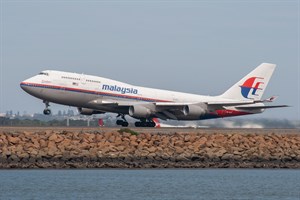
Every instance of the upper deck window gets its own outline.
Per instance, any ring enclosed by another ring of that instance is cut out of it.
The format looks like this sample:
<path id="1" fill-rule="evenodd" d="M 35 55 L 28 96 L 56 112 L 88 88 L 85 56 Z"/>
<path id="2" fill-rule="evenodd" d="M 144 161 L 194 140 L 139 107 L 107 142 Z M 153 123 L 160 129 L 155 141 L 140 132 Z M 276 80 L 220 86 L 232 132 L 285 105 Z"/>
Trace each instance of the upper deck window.
<path id="1" fill-rule="evenodd" d="M 87 79 L 86 81 L 88 82 L 97 83 L 102 83 L 99 81 Z"/>
<path id="2" fill-rule="evenodd" d="M 61 76 L 61 78 L 66 79 L 76 80 L 80 80 L 81 79 L 73 77 Z"/>

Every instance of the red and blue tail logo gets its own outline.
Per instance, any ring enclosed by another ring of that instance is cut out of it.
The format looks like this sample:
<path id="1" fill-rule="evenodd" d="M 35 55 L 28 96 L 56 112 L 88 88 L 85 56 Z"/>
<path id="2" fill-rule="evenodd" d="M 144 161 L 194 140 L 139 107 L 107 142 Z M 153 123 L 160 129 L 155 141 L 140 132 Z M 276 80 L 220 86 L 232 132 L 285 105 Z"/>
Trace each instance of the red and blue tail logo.
<path id="1" fill-rule="evenodd" d="M 248 79 L 243 83 L 244 84 L 240 86 L 241 88 L 241 93 L 244 98 L 249 98 L 249 95 L 257 96 L 257 92 L 258 90 L 262 90 L 262 88 L 258 87 L 262 84 L 264 84 L 265 83 L 257 80 L 262 80 L 263 78 L 256 77 L 252 77 Z M 252 89 L 252 93 L 251 91 Z"/>

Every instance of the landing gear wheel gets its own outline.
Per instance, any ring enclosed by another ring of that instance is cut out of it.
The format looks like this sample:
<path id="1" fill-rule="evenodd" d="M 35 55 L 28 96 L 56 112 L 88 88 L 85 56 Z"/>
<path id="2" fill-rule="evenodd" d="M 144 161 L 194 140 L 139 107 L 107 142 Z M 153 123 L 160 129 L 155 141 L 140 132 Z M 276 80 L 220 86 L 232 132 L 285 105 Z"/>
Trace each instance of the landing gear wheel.
<path id="1" fill-rule="evenodd" d="M 44 109 L 43 113 L 45 114 L 43 115 L 50 115 L 51 114 L 51 110 L 49 109 Z"/>
<path id="2" fill-rule="evenodd" d="M 137 121 L 139 122 L 135 122 L 135 126 L 138 127 L 155 127 L 156 123 L 155 125 L 155 122 L 151 121 L 145 122 L 147 121 Z"/>
<path id="3" fill-rule="evenodd" d="M 135 126 L 138 127 L 142 127 L 142 122 L 135 122 Z"/>
<path id="4" fill-rule="evenodd" d="M 123 127 L 128 127 L 129 124 L 126 120 L 124 114 L 120 114 L 116 117 L 120 117 L 120 115 L 123 120 L 117 120 L 116 123 L 117 125 L 121 125 Z"/>
<path id="5" fill-rule="evenodd" d="M 117 120 L 116 123 L 118 125 L 122 125 L 123 121 L 124 120 Z"/>
<path id="6" fill-rule="evenodd" d="M 45 116 L 46 115 L 50 115 L 51 113 L 51 111 L 48 107 L 50 106 L 49 102 L 44 100 L 43 103 L 45 103 L 46 108 L 45 108 L 43 112 Z"/>
<path id="7" fill-rule="evenodd" d="M 156 125 L 156 123 L 154 122 L 149 122 L 149 127 L 155 127 Z"/>
<path id="8" fill-rule="evenodd" d="M 43 103 L 45 104 L 46 108 L 44 110 L 44 115 L 50 115 L 51 114 L 51 110 L 49 109 L 50 103 L 49 105 L 49 101 L 45 101 L 44 99 Z"/>

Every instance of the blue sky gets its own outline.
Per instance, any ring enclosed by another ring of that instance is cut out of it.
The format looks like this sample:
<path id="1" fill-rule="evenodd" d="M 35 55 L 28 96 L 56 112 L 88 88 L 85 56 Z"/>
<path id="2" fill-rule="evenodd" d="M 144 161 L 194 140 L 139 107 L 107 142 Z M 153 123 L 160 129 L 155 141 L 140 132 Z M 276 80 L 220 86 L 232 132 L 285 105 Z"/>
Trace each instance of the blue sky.
<path id="1" fill-rule="evenodd" d="M 1 0 L 1 70 L 0 113 L 8 110 L 34 112 L 42 112 L 44 106 L 41 101 L 25 93 L 18 85 L 21 81 L 32 76 L 45 69 L 51 69 L 76 72 L 97 75 L 138 85 L 206 95 L 217 95 L 222 93 L 232 85 L 262 62 L 268 62 L 277 64 L 277 68 L 264 95 L 265 98 L 275 94 L 280 96 L 275 104 L 287 104 L 294 107 L 270 110 L 258 117 L 269 118 L 300 119 L 300 108 L 299 23 L 299 1 L 153 1 L 20 1 Z M 67 108 L 57 105 L 52 105 L 53 110 Z"/>

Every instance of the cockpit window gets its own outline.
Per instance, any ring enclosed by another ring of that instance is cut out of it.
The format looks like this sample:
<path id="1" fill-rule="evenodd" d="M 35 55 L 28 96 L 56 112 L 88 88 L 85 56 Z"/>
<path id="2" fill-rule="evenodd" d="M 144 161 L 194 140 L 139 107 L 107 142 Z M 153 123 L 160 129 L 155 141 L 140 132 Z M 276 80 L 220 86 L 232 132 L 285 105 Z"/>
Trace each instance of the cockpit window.
<path id="1" fill-rule="evenodd" d="M 49 74 L 45 72 L 40 72 L 39 75 L 44 75 L 49 76 Z"/>

